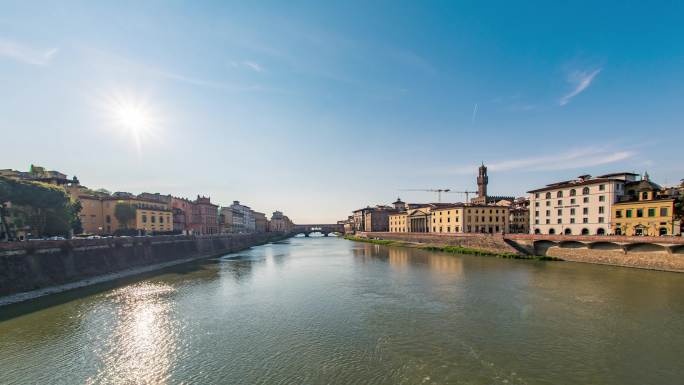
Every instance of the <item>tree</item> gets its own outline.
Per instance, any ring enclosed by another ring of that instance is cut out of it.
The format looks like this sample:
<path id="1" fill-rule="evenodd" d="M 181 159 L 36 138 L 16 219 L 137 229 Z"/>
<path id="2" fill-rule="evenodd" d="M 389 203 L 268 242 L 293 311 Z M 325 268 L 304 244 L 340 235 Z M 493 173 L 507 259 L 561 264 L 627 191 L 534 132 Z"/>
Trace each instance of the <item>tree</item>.
<path id="1" fill-rule="evenodd" d="M 118 202 L 115 207 L 114 216 L 124 229 L 128 229 L 128 226 L 131 221 L 135 220 L 136 216 L 136 207 L 129 203 L 122 202 Z"/>

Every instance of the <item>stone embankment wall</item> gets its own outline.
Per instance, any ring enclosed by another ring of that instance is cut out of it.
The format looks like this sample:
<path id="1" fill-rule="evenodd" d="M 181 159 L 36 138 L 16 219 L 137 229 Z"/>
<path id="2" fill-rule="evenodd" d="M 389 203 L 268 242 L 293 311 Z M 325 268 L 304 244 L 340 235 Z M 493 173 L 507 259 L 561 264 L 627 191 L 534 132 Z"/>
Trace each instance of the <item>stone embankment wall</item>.
<path id="1" fill-rule="evenodd" d="M 364 233 L 357 233 L 357 235 L 371 238 L 429 244 L 444 246 L 458 246 L 468 248 L 481 250 L 494 253 L 506 253 L 521 254 L 521 252 L 505 242 L 503 237 L 499 234 L 487 235 L 489 234 L 466 234 L 455 236 L 456 235 L 421 233 L 401 233 L 379 232 L 368 232 Z"/>
<path id="2" fill-rule="evenodd" d="M 70 240 L 62 241 L 37 241 L 0 243 L 0 296 L 39 289 L 68 283 L 102 275 L 109 274 L 131 269 L 184 260 L 205 258 L 230 253 L 268 242 L 286 238 L 289 235 L 278 233 L 263 233 L 208 236 L 169 236 Z"/>
<path id="3" fill-rule="evenodd" d="M 494 235 L 482 234 L 447 235 L 412 233 L 395 233 L 374 232 L 359 234 L 365 237 L 441 245 L 453 245 L 495 252 L 503 252 L 554 257 L 569 261 L 678 272 L 684 272 L 684 237 L 631 237 L 609 236 L 558 236 L 519 234 Z"/>

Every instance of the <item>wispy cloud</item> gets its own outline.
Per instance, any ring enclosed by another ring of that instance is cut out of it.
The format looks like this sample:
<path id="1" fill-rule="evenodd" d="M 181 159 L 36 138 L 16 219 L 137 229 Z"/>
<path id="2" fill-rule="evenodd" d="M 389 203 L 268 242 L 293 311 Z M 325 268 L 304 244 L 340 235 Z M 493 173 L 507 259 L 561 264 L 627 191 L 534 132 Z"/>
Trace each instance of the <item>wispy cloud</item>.
<path id="1" fill-rule="evenodd" d="M 478 109 L 478 105 L 477 102 L 474 106 L 474 107 L 471 120 L 471 125 L 474 125 L 476 116 L 477 114 Z"/>
<path id="2" fill-rule="evenodd" d="M 246 60 L 244 61 L 238 61 L 240 62 L 234 61 L 230 62 L 230 65 L 235 68 L 243 68 L 251 70 L 257 72 L 264 72 L 264 69 L 260 64 L 253 61 Z"/>
<path id="3" fill-rule="evenodd" d="M 575 71 L 571 73 L 568 77 L 567 81 L 573 85 L 574 89 L 570 92 L 562 97 L 559 102 L 560 106 L 563 106 L 569 103 L 573 98 L 581 93 L 589 87 L 592 83 L 596 76 L 603 70 L 599 68 L 591 71 Z"/>
<path id="4" fill-rule="evenodd" d="M 24 63 L 42 66 L 49 64 L 51 60 L 58 52 L 58 48 L 52 48 L 43 50 L 37 49 L 21 43 L 11 40 L 0 38 L 0 56 L 5 56 Z"/>
<path id="5" fill-rule="evenodd" d="M 611 150 L 603 148 L 583 148 L 562 153 L 555 155 L 548 155 L 544 156 L 512 159 L 487 164 L 488 168 L 493 171 L 509 171 L 513 170 L 538 171 L 568 170 L 586 168 L 617 162 L 633 157 L 636 153 L 626 150 Z M 478 168 L 477 164 L 461 165 L 449 170 L 454 174 L 471 174 Z"/>

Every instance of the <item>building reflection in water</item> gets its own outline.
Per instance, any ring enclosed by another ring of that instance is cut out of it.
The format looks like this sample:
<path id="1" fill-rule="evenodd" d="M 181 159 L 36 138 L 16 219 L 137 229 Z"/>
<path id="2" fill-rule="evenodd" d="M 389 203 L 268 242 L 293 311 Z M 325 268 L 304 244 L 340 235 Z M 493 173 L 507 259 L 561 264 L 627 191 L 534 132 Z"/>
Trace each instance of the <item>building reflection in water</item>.
<path id="1" fill-rule="evenodd" d="M 91 384 L 115 383 L 158 384 L 167 382 L 172 368 L 176 360 L 179 326 L 173 317 L 173 296 L 175 289 L 166 283 L 141 282 L 140 284 L 127 286 L 113 292 L 110 297 L 115 304 L 115 325 L 112 334 L 101 337 L 108 339 L 103 350 L 97 353 L 101 361 L 101 368 L 94 377 L 85 382 Z"/>
<path id="2" fill-rule="evenodd" d="M 452 273 L 463 274 L 463 261 L 460 256 L 441 253 L 432 252 L 410 247 L 392 247 L 370 244 L 361 244 L 351 249 L 354 256 L 364 262 L 375 261 L 387 261 L 394 269 L 405 270 L 409 269 L 413 266 L 426 265 L 432 272 Z"/>

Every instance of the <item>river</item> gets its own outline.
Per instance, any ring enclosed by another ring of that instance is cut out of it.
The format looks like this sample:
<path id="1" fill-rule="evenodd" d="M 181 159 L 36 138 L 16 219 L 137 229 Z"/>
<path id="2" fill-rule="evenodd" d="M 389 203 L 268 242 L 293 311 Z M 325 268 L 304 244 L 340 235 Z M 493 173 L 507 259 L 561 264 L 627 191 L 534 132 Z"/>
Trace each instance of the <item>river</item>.
<path id="1" fill-rule="evenodd" d="M 684 274 L 562 262 L 525 261 L 445 254 L 408 248 L 378 246 L 335 238 L 294 238 L 222 257 L 174 267 L 149 275 L 71 291 L 0 309 L 0 384 L 332 384 L 684 384 Z"/>

